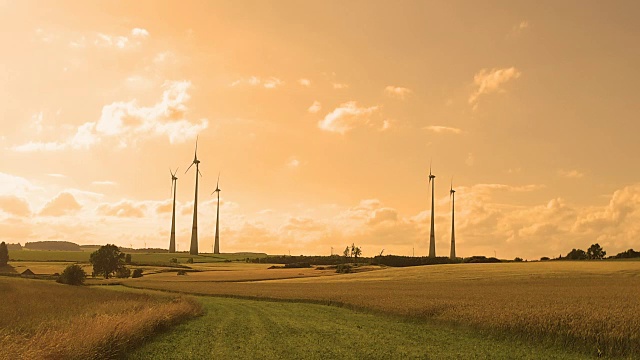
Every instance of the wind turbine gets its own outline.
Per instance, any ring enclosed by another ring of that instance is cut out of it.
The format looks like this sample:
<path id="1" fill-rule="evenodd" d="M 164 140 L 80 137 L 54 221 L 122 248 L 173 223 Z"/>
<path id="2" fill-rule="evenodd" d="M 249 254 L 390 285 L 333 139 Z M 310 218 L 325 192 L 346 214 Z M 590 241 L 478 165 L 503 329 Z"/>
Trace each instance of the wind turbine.
<path id="1" fill-rule="evenodd" d="M 191 167 L 195 164 L 196 166 L 196 171 L 195 194 L 194 207 L 193 222 L 191 239 L 190 252 L 191 255 L 198 255 L 198 243 L 197 220 L 197 212 L 198 190 L 198 175 L 203 176 L 199 170 L 199 164 L 200 162 L 197 158 L 197 145 L 198 139 L 197 137 L 194 155 L 194 160 L 184 173 L 186 174 Z"/>
<path id="2" fill-rule="evenodd" d="M 450 195 L 450 199 L 452 199 L 452 218 L 451 239 L 451 244 L 450 257 L 451 261 L 456 259 L 455 240 L 455 190 L 453 190 L 452 186 L 452 182 L 451 180 Z"/>
<path id="3" fill-rule="evenodd" d="M 220 197 L 219 197 L 221 189 L 219 187 L 219 182 L 220 172 L 219 174 L 216 188 L 212 193 L 212 195 L 217 192 L 217 205 L 216 226 L 215 236 L 214 249 L 214 254 L 220 254 L 219 247 L 219 213 Z"/>
<path id="4" fill-rule="evenodd" d="M 434 194 L 435 178 L 436 176 L 432 174 L 431 167 L 430 163 L 429 183 L 431 186 L 431 220 L 430 237 L 429 258 L 436 258 L 435 239 L 434 213 Z"/>
<path id="5" fill-rule="evenodd" d="M 175 253 L 175 216 L 176 193 L 177 181 L 178 178 L 176 176 L 178 168 L 176 168 L 175 172 L 170 171 L 172 179 L 172 185 L 171 190 L 173 197 L 172 219 L 171 230 L 170 238 L 169 253 Z"/>

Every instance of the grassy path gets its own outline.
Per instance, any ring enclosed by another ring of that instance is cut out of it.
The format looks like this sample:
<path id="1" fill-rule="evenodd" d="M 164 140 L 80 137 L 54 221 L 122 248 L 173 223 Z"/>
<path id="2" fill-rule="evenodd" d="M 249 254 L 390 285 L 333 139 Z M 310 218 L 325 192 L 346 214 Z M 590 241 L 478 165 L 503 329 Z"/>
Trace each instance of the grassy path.
<path id="1" fill-rule="evenodd" d="M 215 358 L 236 359 L 516 359 L 585 359 L 585 354 L 566 353 L 557 348 L 551 349 L 537 345 L 518 343 L 511 340 L 499 340 L 485 337 L 471 330 L 439 326 L 423 322 L 414 322 L 392 317 L 369 314 L 330 306 L 300 303 L 257 301 L 226 298 L 199 297 L 206 310 L 206 315 L 175 327 L 154 338 L 131 354 L 128 359 L 211 359 Z"/>

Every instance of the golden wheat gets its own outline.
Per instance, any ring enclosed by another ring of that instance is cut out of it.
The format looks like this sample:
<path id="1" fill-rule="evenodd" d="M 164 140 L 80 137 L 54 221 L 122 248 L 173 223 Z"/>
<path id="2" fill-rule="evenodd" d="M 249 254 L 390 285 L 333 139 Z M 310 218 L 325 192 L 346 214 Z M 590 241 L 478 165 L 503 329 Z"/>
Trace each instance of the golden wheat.
<path id="1" fill-rule="evenodd" d="M 528 339 L 542 339 L 592 353 L 601 352 L 611 355 L 630 355 L 640 353 L 640 297 L 640 262 L 544 262 L 546 263 L 469 264 L 398 268 L 355 274 L 296 279 L 243 282 L 230 282 L 227 276 L 220 282 L 215 272 L 173 281 L 157 280 L 152 276 L 125 282 L 130 286 L 191 293 L 311 301 L 338 304 L 416 318 L 429 318 L 451 323 L 467 325 L 500 335 L 506 334 Z"/>
<path id="2" fill-rule="evenodd" d="M 8 359 L 105 359 L 117 357 L 155 332 L 190 317 L 200 314 L 202 310 L 198 303 L 192 299 L 129 293 L 83 287 L 76 287 L 36 280 L 0 278 L 0 346 L 2 353 L 0 357 Z"/>

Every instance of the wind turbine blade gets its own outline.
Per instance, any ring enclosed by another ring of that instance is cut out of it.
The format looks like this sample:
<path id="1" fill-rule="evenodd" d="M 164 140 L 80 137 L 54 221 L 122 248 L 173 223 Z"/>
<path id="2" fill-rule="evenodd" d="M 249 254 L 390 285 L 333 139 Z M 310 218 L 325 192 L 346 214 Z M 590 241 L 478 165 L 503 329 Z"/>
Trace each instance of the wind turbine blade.
<path id="1" fill-rule="evenodd" d="M 216 190 L 220 189 L 219 188 L 219 185 L 220 171 L 219 173 L 216 186 Z"/>
<path id="2" fill-rule="evenodd" d="M 194 156 L 194 158 L 198 159 L 197 158 L 197 153 L 198 139 L 199 135 L 198 134 L 196 141 Z"/>
<path id="3" fill-rule="evenodd" d="M 191 164 L 187 169 L 185 172 L 185 175 L 187 173 L 190 168 L 191 168 L 194 163 L 191 163 Z"/>
<path id="4" fill-rule="evenodd" d="M 202 172 L 201 174 L 200 170 L 198 170 L 199 175 L 202 177 L 203 177 Z"/>
<path id="5" fill-rule="evenodd" d="M 174 173 L 174 177 L 175 175 L 176 173 L 177 175 L 177 169 L 178 171 L 179 167 L 177 167 Z"/>

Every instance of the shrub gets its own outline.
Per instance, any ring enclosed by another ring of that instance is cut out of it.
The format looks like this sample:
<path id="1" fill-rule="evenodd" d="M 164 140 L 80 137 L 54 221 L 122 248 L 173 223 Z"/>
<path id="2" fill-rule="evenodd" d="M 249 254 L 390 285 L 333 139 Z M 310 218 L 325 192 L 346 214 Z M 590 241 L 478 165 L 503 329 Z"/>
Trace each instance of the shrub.
<path id="1" fill-rule="evenodd" d="M 516 262 L 521 262 L 524 260 L 522 258 L 518 257 L 517 257 L 513 260 Z"/>
<path id="2" fill-rule="evenodd" d="M 62 273 L 56 281 L 59 283 L 71 285 L 83 285 L 86 275 L 84 271 L 78 264 L 73 264 L 66 267 Z"/>
<path id="3" fill-rule="evenodd" d="M 340 264 L 336 266 L 336 273 L 351 273 L 353 272 L 352 267 L 350 264 Z"/>
<path id="4" fill-rule="evenodd" d="M 177 273 L 177 275 L 187 275 L 187 272 L 184 270 L 179 270 Z"/>
<path id="5" fill-rule="evenodd" d="M 193 264 L 194 263 L 194 259 L 191 257 L 189 258 L 188 258 L 186 262 L 189 264 Z"/>
<path id="6" fill-rule="evenodd" d="M 284 268 L 309 268 L 312 266 L 307 262 L 299 262 L 297 263 L 284 264 Z"/>
<path id="7" fill-rule="evenodd" d="M 178 263 L 178 259 L 176 258 L 171 258 L 169 261 L 169 263 L 176 264 Z"/>
<path id="8" fill-rule="evenodd" d="M 126 254 L 125 257 L 125 263 L 127 264 L 131 264 L 132 260 L 132 258 L 131 254 Z"/>
<path id="9" fill-rule="evenodd" d="M 542 257 L 541 256 L 540 261 L 547 261 L 551 259 L 548 257 Z"/>
<path id="10" fill-rule="evenodd" d="M 143 269 L 139 269 L 139 268 L 134 270 L 131 277 L 133 278 L 137 278 L 142 277 Z"/>
<path id="11" fill-rule="evenodd" d="M 116 277 L 119 278 L 129 278 L 131 275 L 131 270 L 125 267 L 120 267 L 116 272 Z"/>

